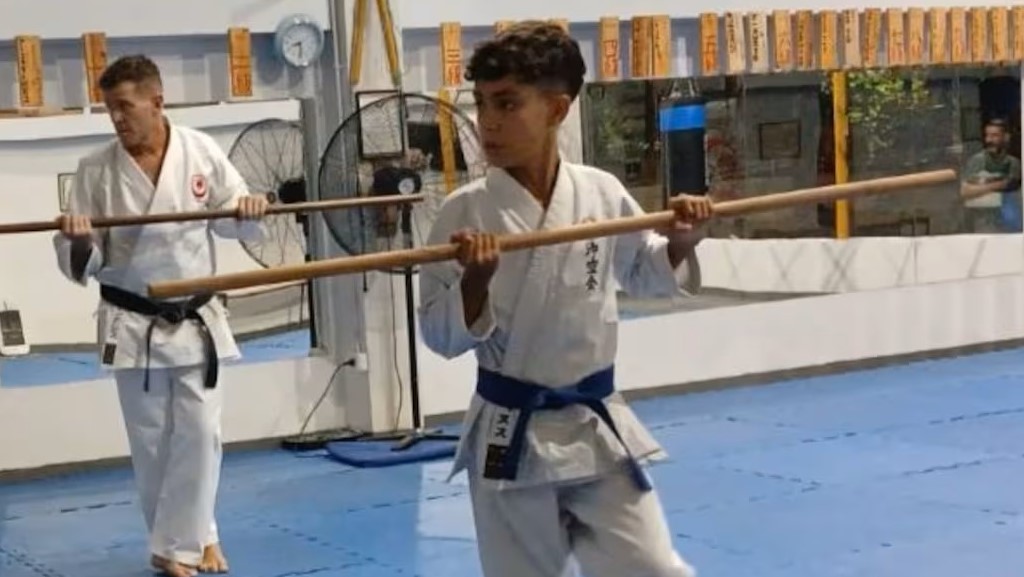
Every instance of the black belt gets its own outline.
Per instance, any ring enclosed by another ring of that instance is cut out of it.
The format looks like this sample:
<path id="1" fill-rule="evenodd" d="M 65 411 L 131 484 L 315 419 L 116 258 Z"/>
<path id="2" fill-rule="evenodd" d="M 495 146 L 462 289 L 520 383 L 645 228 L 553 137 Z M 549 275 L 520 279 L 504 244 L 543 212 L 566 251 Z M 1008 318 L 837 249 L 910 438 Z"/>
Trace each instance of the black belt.
<path id="1" fill-rule="evenodd" d="M 144 389 L 148 392 L 151 342 L 152 333 L 158 320 L 163 320 L 176 326 L 187 320 L 193 320 L 198 323 L 206 357 L 205 388 L 216 388 L 218 378 L 219 364 L 215 343 L 208 326 L 198 311 L 213 299 L 213 295 L 198 295 L 186 301 L 177 302 L 157 301 L 108 285 L 101 285 L 101 297 L 105 302 L 124 310 L 153 318 L 146 331 L 146 370 Z"/>

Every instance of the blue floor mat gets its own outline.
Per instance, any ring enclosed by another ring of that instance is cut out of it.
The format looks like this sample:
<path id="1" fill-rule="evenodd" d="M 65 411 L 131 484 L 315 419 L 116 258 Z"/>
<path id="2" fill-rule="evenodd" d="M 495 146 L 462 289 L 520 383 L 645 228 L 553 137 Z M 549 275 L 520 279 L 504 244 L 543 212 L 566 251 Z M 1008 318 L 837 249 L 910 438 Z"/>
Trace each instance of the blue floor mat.
<path id="1" fill-rule="evenodd" d="M 340 441 L 328 443 L 325 448 L 328 454 L 333 458 L 344 464 L 355 467 L 382 467 L 452 458 L 455 454 L 457 447 L 457 441 L 447 440 L 424 439 L 403 450 L 394 450 L 400 441 L 394 440 L 362 440 Z"/>
<path id="2" fill-rule="evenodd" d="M 1024 491 L 1024 348 L 752 387 L 646 399 L 632 405 L 671 458 L 650 469 L 672 530 L 673 544 L 701 575 L 733 577 L 1020 577 L 1024 563 Z M 236 577 L 481 577 L 466 474 L 448 480 L 453 463 L 443 459 L 380 469 L 381 457 L 423 458 L 414 452 L 440 449 L 427 443 L 406 453 L 392 453 L 393 440 L 371 444 L 336 443 L 354 463 L 367 459 L 378 468 L 346 466 L 326 451 L 290 452 L 280 450 L 227 453 L 218 502 L 218 527 Z M 40 481 L 0 483 L 0 577 L 149 577 L 145 527 L 128 466 L 114 470 L 67 474 Z"/>

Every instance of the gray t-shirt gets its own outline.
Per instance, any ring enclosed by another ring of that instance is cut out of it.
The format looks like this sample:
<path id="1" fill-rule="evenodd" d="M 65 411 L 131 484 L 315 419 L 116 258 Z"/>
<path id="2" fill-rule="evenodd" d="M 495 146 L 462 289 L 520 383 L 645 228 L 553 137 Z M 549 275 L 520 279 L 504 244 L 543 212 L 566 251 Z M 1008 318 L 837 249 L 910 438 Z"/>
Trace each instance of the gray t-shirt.
<path id="1" fill-rule="evenodd" d="M 981 184 L 1003 180 L 1008 180 L 1008 185 L 999 192 L 999 204 L 990 208 L 977 209 L 970 211 L 979 213 L 974 218 L 983 218 L 985 222 L 969 222 L 967 227 L 974 232 L 1020 232 L 1022 219 L 1021 196 L 1020 190 L 1022 174 L 1020 160 L 1008 154 L 996 157 L 983 150 L 971 156 L 964 167 L 963 181 L 973 184 Z"/>

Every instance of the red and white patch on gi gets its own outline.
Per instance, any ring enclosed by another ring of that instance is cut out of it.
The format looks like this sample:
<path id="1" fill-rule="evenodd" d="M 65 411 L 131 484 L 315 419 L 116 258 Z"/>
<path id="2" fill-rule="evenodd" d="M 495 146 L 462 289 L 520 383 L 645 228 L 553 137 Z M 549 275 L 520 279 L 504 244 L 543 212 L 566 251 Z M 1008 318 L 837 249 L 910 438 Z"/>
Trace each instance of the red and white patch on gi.
<path id="1" fill-rule="evenodd" d="M 205 200 L 208 192 L 208 183 L 206 177 L 201 174 L 191 176 L 191 191 L 195 199 L 199 201 Z"/>

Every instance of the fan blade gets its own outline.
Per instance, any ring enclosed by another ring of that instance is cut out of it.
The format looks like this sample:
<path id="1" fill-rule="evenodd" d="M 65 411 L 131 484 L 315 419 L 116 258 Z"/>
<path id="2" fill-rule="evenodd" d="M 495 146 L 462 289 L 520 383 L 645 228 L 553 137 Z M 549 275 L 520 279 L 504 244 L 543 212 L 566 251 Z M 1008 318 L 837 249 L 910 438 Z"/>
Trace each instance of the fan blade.
<path id="1" fill-rule="evenodd" d="M 331 240 L 341 253 L 352 256 L 383 252 L 399 247 L 420 246 L 446 197 L 456 189 L 486 175 L 487 165 L 482 159 L 481 145 L 474 123 L 465 112 L 453 103 L 426 95 L 395 91 L 369 91 L 365 100 L 357 97 L 358 109 L 347 117 L 330 137 L 321 157 L 317 178 L 317 194 L 320 199 L 346 198 L 377 194 L 393 194 L 404 179 L 383 178 L 390 172 L 401 171 L 416 182 L 415 190 L 427 196 L 412 212 L 408 230 L 401 227 L 402 220 L 396 211 L 359 210 L 325 213 L 323 220 Z M 390 273 L 405 273 L 397 269 Z"/>
<path id="2" fill-rule="evenodd" d="M 266 214 L 300 213 L 342 209 L 360 208 L 384 205 L 397 205 L 424 201 L 425 195 L 418 195 L 395 195 L 364 197 L 269 206 Z M 232 209 L 215 210 L 108 217 L 91 218 L 92 227 L 105 228 L 173 222 L 181 222 L 236 217 L 236 211 Z M 0 234 L 8 234 L 59 230 L 59 224 L 55 220 L 5 224 L 0 224 Z"/>
<path id="3" fill-rule="evenodd" d="M 267 118 L 249 125 L 238 134 L 228 153 L 228 159 L 245 182 L 249 190 L 265 192 L 271 205 L 306 202 L 306 169 L 303 131 L 301 122 L 276 118 Z M 308 251 L 306 222 L 293 214 L 271 215 L 264 220 L 265 234 L 258 238 L 239 238 L 238 242 L 246 253 L 257 263 L 265 268 L 304 262 Z"/>
<path id="4" fill-rule="evenodd" d="M 302 279 L 358 273 L 382 269 L 450 260 L 456 257 L 457 246 L 452 243 L 384 253 L 332 259 L 262 271 L 245 272 L 195 279 L 188 279 L 150 284 L 148 291 L 152 298 L 179 297 Z M 954 181 L 957 174 L 952 170 L 939 170 L 899 176 L 874 179 L 851 183 L 818 187 L 718 203 L 714 207 L 715 216 L 735 216 L 833 200 L 893 192 Z M 676 218 L 672 209 L 633 217 L 619 218 L 555 229 L 543 230 L 498 237 L 502 251 L 513 251 L 665 227 L 672 224 Z"/>

